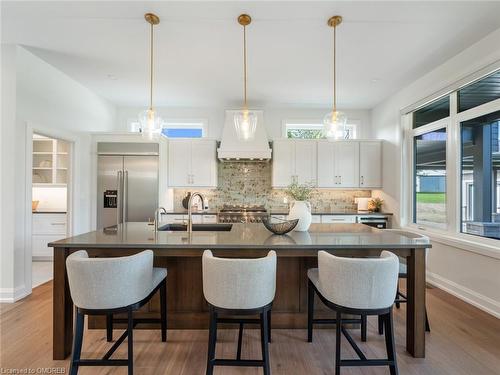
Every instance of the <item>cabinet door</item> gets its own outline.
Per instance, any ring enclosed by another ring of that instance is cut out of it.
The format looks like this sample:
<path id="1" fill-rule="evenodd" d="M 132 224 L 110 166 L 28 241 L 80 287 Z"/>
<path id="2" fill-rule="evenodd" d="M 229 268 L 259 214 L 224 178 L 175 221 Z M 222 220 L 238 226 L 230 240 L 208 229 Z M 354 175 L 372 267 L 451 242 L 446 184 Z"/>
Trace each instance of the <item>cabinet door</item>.
<path id="1" fill-rule="evenodd" d="M 273 142 L 272 187 L 287 187 L 291 183 L 293 178 L 295 175 L 295 150 L 294 141 L 286 140 L 277 140 Z"/>
<path id="2" fill-rule="evenodd" d="M 334 163 L 335 161 L 334 154 L 335 150 L 334 143 L 330 142 L 319 142 L 317 147 L 318 147 L 317 153 L 318 157 L 317 166 L 318 175 L 317 177 L 318 187 L 323 188 L 331 188 L 336 187 L 337 180 L 335 174 L 335 167 Z"/>
<path id="3" fill-rule="evenodd" d="M 339 141 L 334 143 L 335 145 L 335 170 L 336 182 L 335 187 L 359 187 L 359 143 L 355 141 Z"/>
<path id="4" fill-rule="evenodd" d="M 324 223 L 356 223 L 356 216 L 352 215 L 322 215 L 321 222 Z"/>
<path id="5" fill-rule="evenodd" d="M 191 140 L 191 186 L 202 187 L 217 187 L 216 154 L 216 143 L 212 140 Z"/>
<path id="6" fill-rule="evenodd" d="M 382 156 L 382 143 L 378 141 L 363 142 L 363 140 L 360 144 L 360 149 L 359 153 L 360 157 L 360 187 L 382 187 L 382 182 L 381 158 Z"/>
<path id="7" fill-rule="evenodd" d="M 308 140 L 306 141 L 295 141 L 295 175 L 298 183 L 303 184 L 311 184 L 316 187 L 317 183 L 317 141 Z"/>
<path id="8" fill-rule="evenodd" d="M 168 186 L 173 187 L 189 187 L 191 179 L 190 177 L 191 173 L 190 169 L 191 165 L 191 140 L 170 140 L 168 148 Z"/>
<path id="9" fill-rule="evenodd" d="M 32 235 L 32 257 L 53 257 L 53 248 L 49 248 L 47 245 L 49 243 L 63 239 L 67 235 Z"/>

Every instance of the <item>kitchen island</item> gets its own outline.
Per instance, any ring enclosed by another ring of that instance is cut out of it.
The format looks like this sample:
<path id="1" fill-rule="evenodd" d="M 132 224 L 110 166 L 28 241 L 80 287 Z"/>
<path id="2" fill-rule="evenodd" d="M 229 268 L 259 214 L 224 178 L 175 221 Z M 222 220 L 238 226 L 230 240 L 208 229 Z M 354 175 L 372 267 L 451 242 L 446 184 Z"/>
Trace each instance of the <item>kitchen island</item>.
<path id="1" fill-rule="evenodd" d="M 151 224 L 131 222 L 53 242 L 48 245 L 54 248 L 53 342 L 53 359 L 64 359 L 70 354 L 73 332 L 73 305 L 69 290 L 65 261 L 71 253 L 81 249 L 88 250 L 89 256 L 106 257 L 131 255 L 146 249 L 154 250 L 155 265 L 168 268 L 167 287 L 168 329 L 195 329 L 208 327 L 208 307 L 203 297 L 201 255 L 205 249 L 211 249 L 215 256 L 230 257 L 264 257 L 269 250 L 275 250 L 278 256 L 276 297 L 272 308 L 272 328 L 305 328 L 307 319 L 307 269 L 317 267 L 317 250 L 325 250 L 338 256 L 377 256 L 384 249 L 406 258 L 408 271 L 407 290 L 406 349 L 414 357 L 425 357 L 425 249 L 431 247 L 427 240 L 409 238 L 393 232 L 380 230 L 361 224 L 312 224 L 308 232 L 293 232 L 283 236 L 273 235 L 261 224 L 233 224 L 229 231 L 195 231 L 190 234 L 182 231 L 160 231 L 155 233 Z M 155 299 L 140 311 L 140 317 L 156 317 L 160 312 L 159 299 Z M 332 313 L 318 304 L 318 317 L 331 315 Z M 103 327 L 102 321 L 94 320 L 90 322 L 91 328 Z"/>

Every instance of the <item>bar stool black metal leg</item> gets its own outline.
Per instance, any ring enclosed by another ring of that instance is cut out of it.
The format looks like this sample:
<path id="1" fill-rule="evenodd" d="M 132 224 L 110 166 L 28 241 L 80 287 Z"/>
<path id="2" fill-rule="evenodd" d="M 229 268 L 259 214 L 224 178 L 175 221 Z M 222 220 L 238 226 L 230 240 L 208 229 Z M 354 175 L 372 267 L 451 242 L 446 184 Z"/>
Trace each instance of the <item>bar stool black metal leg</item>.
<path id="1" fill-rule="evenodd" d="M 268 325 L 268 342 L 271 343 L 271 309 L 269 309 L 267 313 Z"/>
<path id="2" fill-rule="evenodd" d="M 241 360 L 242 339 L 243 333 L 243 325 L 245 325 L 241 322 L 240 321 L 239 326 L 238 340 L 237 353 L 237 360 Z"/>
<path id="3" fill-rule="evenodd" d="M 313 326 L 314 304 L 314 290 L 313 285 L 310 280 L 308 282 L 308 313 L 308 337 L 307 341 L 312 343 Z"/>
<path id="4" fill-rule="evenodd" d="M 384 323 L 383 318 L 380 314 L 378 317 L 378 331 L 381 336 L 384 332 L 384 328 L 383 330 Z"/>
<path id="5" fill-rule="evenodd" d="M 162 342 L 166 342 L 167 338 L 167 299 L 166 295 L 167 293 L 166 284 L 166 280 L 164 280 L 160 288 L 160 299 L 161 329 L 161 334 Z"/>
<path id="6" fill-rule="evenodd" d="M 131 308 L 128 312 L 128 340 L 127 338 L 128 344 L 128 375 L 133 375 L 133 328 L 134 324 L 133 319 L 133 314 Z"/>
<path id="7" fill-rule="evenodd" d="M 341 334 L 342 320 L 341 313 L 337 311 L 336 314 L 336 343 L 335 364 L 335 375 L 339 375 L 340 374 L 341 348 Z"/>
<path id="8" fill-rule="evenodd" d="M 213 374 L 215 354 L 216 345 L 217 331 L 217 314 L 211 306 L 210 308 L 210 318 L 209 335 L 208 352 L 207 363 L 207 367 L 206 374 L 211 375 Z"/>
<path id="9" fill-rule="evenodd" d="M 364 342 L 368 341 L 367 340 L 367 315 L 361 315 L 361 340 Z"/>
<path id="10" fill-rule="evenodd" d="M 79 368 L 78 362 L 80 359 L 82 346 L 84 326 L 84 314 L 78 312 L 78 309 L 75 314 L 75 334 L 73 340 L 73 344 L 72 359 L 69 371 L 70 375 L 76 375 L 78 372 L 78 366 Z"/>
<path id="11" fill-rule="evenodd" d="M 396 300 L 395 304 L 397 309 L 401 308 L 400 307 L 400 302 L 398 302 L 398 301 L 400 297 L 399 280 L 398 278 L 397 289 L 396 296 Z"/>
<path id="12" fill-rule="evenodd" d="M 269 350 L 268 352 L 269 347 L 268 344 L 269 344 L 268 339 L 269 341 L 268 334 L 268 316 L 267 311 L 262 312 L 264 313 L 260 313 L 261 327 L 261 340 L 262 354 L 264 375 L 270 375 Z"/>
<path id="13" fill-rule="evenodd" d="M 430 332 L 431 330 L 430 331 L 430 326 L 428 318 L 427 309 L 425 309 L 425 328 L 426 332 Z"/>
<path id="14" fill-rule="evenodd" d="M 392 308 L 391 311 L 383 317 L 385 324 L 385 336 L 387 355 L 389 361 L 393 361 L 393 364 L 389 365 L 391 375 L 397 375 L 398 373 L 396 358 L 395 343 L 394 338 L 393 325 Z"/>
<path id="15" fill-rule="evenodd" d="M 113 339 L 113 314 L 107 314 L 106 317 L 106 326 L 107 338 L 107 342 L 111 342 Z"/>

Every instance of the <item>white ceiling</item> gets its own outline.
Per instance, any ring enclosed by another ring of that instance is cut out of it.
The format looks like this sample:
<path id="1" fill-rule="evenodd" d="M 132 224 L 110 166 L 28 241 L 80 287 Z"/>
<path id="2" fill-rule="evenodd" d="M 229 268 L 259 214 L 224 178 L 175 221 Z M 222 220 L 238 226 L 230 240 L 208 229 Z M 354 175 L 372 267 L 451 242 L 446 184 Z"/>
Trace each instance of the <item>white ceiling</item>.
<path id="1" fill-rule="evenodd" d="M 128 106 L 146 106 L 148 96 L 148 48 L 149 28 L 143 18 L 144 12 L 154 12 L 160 16 L 162 22 L 156 27 L 157 67 L 155 94 L 157 106 L 206 107 L 239 105 L 242 94 L 242 30 L 235 20 L 244 11 L 252 16 L 253 22 L 248 28 L 249 76 L 249 99 L 252 106 L 285 106 L 326 107 L 331 101 L 331 60 L 332 30 L 325 24 L 329 17 L 338 13 L 345 18 L 338 30 L 338 95 L 340 108 L 371 108 L 382 100 L 493 31 L 500 27 L 500 2 L 463 1 L 449 2 L 359 2 L 283 2 L 246 1 L 228 2 L 148 2 L 142 1 L 74 2 L 38 2 L 2 2 L 2 42 L 21 44 L 46 61 L 117 105 Z"/>

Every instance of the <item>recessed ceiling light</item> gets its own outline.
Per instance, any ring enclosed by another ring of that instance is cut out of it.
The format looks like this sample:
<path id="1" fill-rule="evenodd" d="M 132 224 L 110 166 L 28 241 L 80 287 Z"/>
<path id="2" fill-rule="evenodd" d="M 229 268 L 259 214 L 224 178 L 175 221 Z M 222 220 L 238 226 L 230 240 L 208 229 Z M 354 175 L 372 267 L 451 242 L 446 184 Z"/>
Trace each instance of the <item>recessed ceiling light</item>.
<path id="1" fill-rule="evenodd" d="M 117 80 L 117 77 L 116 76 L 112 74 L 109 74 L 107 75 L 108 79 L 113 80 Z"/>

